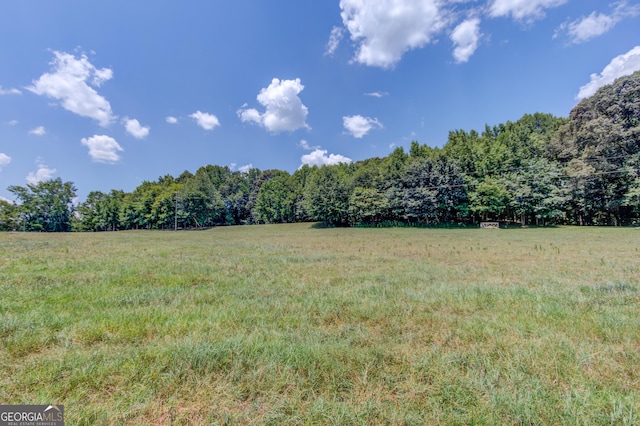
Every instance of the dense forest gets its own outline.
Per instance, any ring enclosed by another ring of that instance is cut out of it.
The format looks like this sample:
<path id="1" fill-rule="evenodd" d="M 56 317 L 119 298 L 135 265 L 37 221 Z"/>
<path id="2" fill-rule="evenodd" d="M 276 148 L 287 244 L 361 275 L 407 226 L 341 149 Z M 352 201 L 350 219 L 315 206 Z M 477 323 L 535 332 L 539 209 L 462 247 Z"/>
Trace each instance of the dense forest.
<path id="1" fill-rule="evenodd" d="M 285 171 L 252 169 L 244 173 L 213 165 L 203 166 L 194 173 L 186 171 L 176 177 L 165 175 L 154 181 L 145 181 L 133 191 L 90 192 L 86 200 L 76 206 L 72 202 L 76 190 L 73 183 L 55 179 L 24 186 L 11 186 L 7 189 L 16 196 L 17 204 L 0 200 L 0 229 L 35 231 L 99 231 L 133 229 L 166 229 L 262 223 L 321 221 L 335 226 L 426 225 L 471 225 L 485 219 L 524 225 L 536 224 L 619 225 L 639 224 L 640 216 L 640 71 L 602 88 L 594 95 L 581 101 L 566 118 L 540 113 L 528 114 L 516 121 L 485 128 L 482 132 L 458 130 L 451 131 L 443 148 L 433 148 L 413 141 L 408 154 L 400 147 L 384 158 L 373 158 L 353 163 L 318 167 L 303 166 L 292 174 Z"/>

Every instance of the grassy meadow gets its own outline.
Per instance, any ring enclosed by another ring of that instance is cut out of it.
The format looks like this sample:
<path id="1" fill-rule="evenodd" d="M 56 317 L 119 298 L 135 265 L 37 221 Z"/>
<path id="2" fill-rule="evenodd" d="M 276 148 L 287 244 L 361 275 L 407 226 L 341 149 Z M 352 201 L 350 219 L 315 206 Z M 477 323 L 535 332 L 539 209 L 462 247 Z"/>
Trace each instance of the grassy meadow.
<path id="1" fill-rule="evenodd" d="M 466 229 L 317 229 L 308 224 L 233 227 L 181 232 L 142 231 L 74 234 L 0 233 L 0 404 L 64 404 L 68 425 L 305 424 L 416 424 L 580 424 L 640 424 L 640 231 L 627 228 L 573 228 L 494 230 Z"/>

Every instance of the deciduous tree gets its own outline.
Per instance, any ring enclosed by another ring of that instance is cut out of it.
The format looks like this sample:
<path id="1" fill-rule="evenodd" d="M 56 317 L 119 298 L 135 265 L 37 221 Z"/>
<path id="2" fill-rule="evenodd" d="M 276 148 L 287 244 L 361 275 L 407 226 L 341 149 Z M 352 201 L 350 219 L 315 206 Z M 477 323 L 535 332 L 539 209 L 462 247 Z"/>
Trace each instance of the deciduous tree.
<path id="1" fill-rule="evenodd" d="M 24 186 L 11 186 L 7 189 L 13 193 L 20 202 L 18 209 L 18 213 L 24 229 L 28 231 L 59 232 L 66 232 L 71 230 L 71 217 L 74 211 L 73 199 L 76 195 L 76 189 L 72 182 L 62 182 L 61 178 L 56 178 Z"/>

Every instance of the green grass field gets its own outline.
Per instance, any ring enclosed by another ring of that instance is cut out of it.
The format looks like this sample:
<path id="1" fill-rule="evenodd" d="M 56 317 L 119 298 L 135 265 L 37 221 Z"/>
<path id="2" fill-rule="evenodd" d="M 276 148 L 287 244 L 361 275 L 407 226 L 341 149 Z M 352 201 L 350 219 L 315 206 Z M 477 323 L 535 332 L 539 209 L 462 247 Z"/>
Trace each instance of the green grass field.
<path id="1" fill-rule="evenodd" d="M 316 229 L 307 224 L 217 228 L 205 231 L 173 232 L 146 231 L 87 234 L 0 234 L 0 404 L 64 404 L 67 424 L 151 424 L 399 424 L 640 424 L 640 231 L 627 228 L 569 228 L 504 230 L 364 229 Z"/>

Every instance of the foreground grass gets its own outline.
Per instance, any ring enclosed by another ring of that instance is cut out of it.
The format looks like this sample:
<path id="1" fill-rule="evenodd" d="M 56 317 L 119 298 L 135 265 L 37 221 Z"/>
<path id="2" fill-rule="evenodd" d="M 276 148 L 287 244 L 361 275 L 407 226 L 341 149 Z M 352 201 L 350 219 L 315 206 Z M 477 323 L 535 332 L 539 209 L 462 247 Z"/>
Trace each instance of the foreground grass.
<path id="1" fill-rule="evenodd" d="M 631 229 L 589 228 L 498 230 L 353 229 L 315 229 L 306 224 L 220 228 L 197 232 L 127 232 L 92 234 L 0 234 L 0 403 L 64 403 L 68 424 L 640 424 L 640 232 Z"/>

